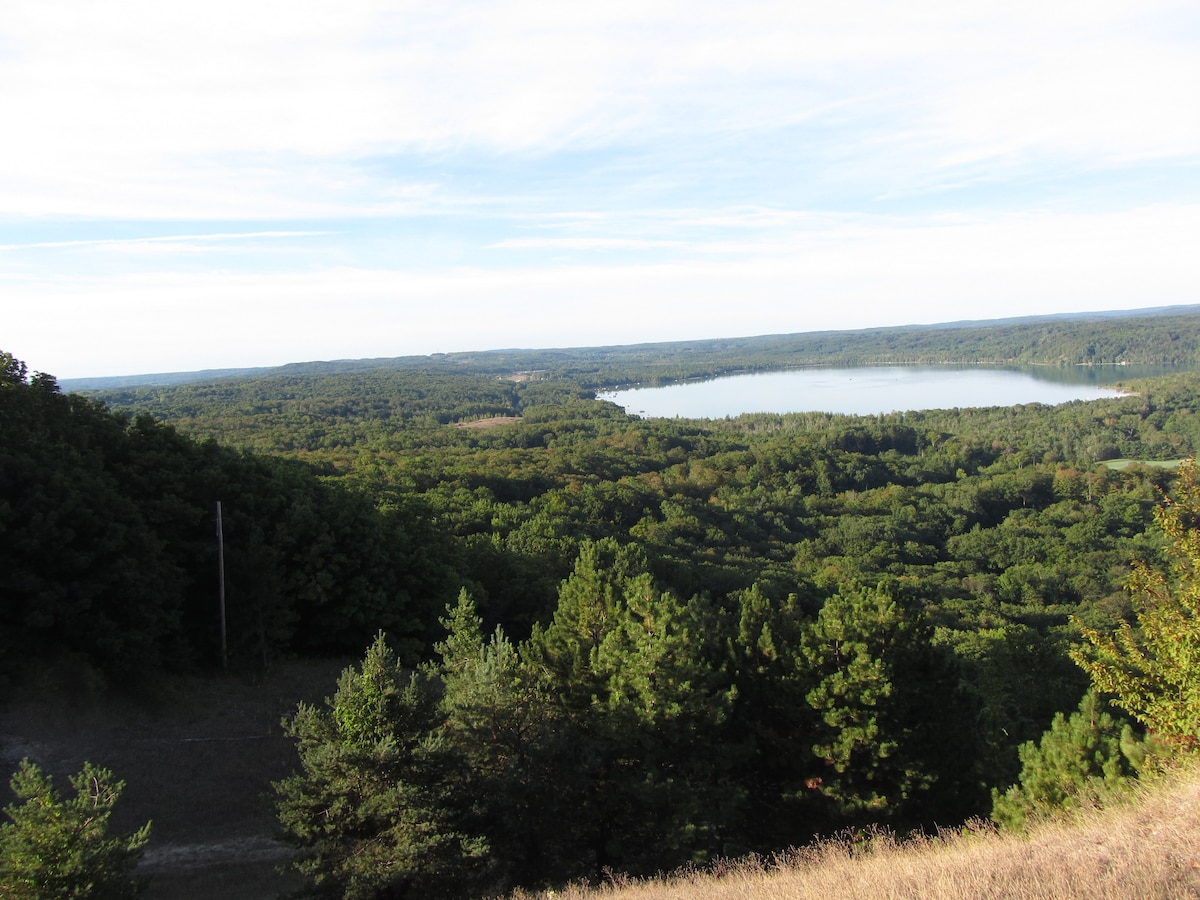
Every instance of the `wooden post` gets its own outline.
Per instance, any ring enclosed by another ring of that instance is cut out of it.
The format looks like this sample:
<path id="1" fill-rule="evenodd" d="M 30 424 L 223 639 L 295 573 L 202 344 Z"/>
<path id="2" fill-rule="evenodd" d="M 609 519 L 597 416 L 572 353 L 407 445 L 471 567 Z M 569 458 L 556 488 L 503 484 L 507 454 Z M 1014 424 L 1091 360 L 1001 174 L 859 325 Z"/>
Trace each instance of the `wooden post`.
<path id="1" fill-rule="evenodd" d="M 216 501 L 216 527 L 218 543 L 219 591 L 219 606 L 222 668 L 227 669 L 227 648 L 226 625 L 225 590 L 222 518 L 221 501 Z"/>

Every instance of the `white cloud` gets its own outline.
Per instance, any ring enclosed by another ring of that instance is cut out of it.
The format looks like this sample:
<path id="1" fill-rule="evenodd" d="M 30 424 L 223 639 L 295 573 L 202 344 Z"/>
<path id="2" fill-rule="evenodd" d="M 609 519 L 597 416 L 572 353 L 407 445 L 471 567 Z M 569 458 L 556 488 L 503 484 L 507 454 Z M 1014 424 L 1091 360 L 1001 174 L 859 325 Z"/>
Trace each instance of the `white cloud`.
<path id="1" fill-rule="evenodd" d="M 930 0 L 914 3 L 678 2 L 667 0 L 580 5 L 514 0 L 496 3 L 211 1 L 201 7 L 172 0 L 120 0 L 111 4 L 64 4 L 13 0 L 0 27 L 12 52 L 0 59 L 0 120 L 12 125 L 0 149 L 0 209 L 23 215 L 298 216 L 353 210 L 384 214 L 429 197 L 429 178 L 381 178 L 356 164 L 366 156 L 401 153 L 427 159 L 458 151 L 534 154 L 741 132 L 820 122 L 834 132 L 813 139 L 851 142 L 849 149 L 900 176 L 991 160 L 1014 162 L 1058 153 L 1097 164 L 1200 152 L 1200 57 L 1193 44 L 1162 35 L 1161 20 L 1185 13 L 1187 5 L 1159 2 L 969 4 Z"/>
<path id="2" fill-rule="evenodd" d="M 614 343 L 1197 302 L 1193 235 L 1200 233 L 1193 170 L 1200 157 L 1200 18 L 1189 1 L 1129 0 L 971 2 L 620 0 L 599 4 L 442 0 L 210 0 L 201 7 L 176 0 L 116 0 L 108 4 L 10 0 L 0 23 L 0 230 L 0 340 L 34 366 L 66 376 L 523 345 Z M 1164 205 L 1159 165 L 1183 172 L 1177 205 Z M 1091 196 L 1068 182 L 1081 173 L 1102 186 Z"/>
<path id="3" fill-rule="evenodd" d="M 1097 163 L 1191 155 L 1200 151 L 1200 104 L 1196 89 L 1200 82 L 1200 57 L 1193 48 L 1168 47 L 1114 37 L 1084 44 L 1072 40 L 1036 47 L 1019 69 L 981 76 L 950 90 L 936 124 L 950 151 L 941 159 L 944 165 L 981 160 L 1006 160 L 1024 155 L 1057 153 L 1068 159 Z"/>
<path id="4" fill-rule="evenodd" d="M 120 249 L 140 249 L 148 245 L 208 244 L 282 238 L 325 236 L 333 233 L 326 231 L 260 231 L 254 232 L 220 233 L 204 233 L 181 235 L 160 235 L 148 237 L 116 239 L 97 239 L 31 242 L 19 244 L 0 244 L 0 251 L 40 249 L 87 248 Z"/>
<path id="5" fill-rule="evenodd" d="M 272 364 L 309 359 L 357 358 L 505 347 L 581 346 L 1003 317 L 1041 313 L 1160 306 L 1197 302 L 1195 267 L 1189 260 L 1190 236 L 1200 232 L 1200 206 L 1153 207 L 1101 217 L 1033 213 L 982 219 L 858 219 L 827 230 L 793 234 L 742 258 L 695 258 L 641 265 L 536 267 L 499 270 L 468 268 L 427 272 L 340 269 L 304 274 L 161 274 L 79 282 L 66 278 L 0 285 L 6 351 L 60 377 Z"/>
<path id="6" fill-rule="evenodd" d="M 630 238 L 593 237 L 565 237 L 561 238 L 526 238 L 505 240 L 489 245 L 489 249 L 524 249 L 531 250 L 554 249 L 610 250 L 627 250 L 677 248 L 682 248 L 686 246 L 685 242 L 676 240 L 657 240 Z"/>

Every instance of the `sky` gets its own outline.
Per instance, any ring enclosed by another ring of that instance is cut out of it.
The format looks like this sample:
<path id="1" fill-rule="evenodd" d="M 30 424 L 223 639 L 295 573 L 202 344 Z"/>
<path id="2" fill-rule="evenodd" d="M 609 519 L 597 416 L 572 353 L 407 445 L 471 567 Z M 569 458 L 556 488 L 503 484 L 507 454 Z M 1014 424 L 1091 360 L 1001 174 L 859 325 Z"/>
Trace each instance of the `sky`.
<path id="1" fill-rule="evenodd" d="M 348 0 L 111 0 L 6 0 L 0 36 L 0 344 L 35 371 L 74 378 L 506 348 L 574 347 L 842 329 L 1200 303 L 1200 3 L 1147 0 L 911 0 L 892 2 L 646 0 L 593 3 Z"/>

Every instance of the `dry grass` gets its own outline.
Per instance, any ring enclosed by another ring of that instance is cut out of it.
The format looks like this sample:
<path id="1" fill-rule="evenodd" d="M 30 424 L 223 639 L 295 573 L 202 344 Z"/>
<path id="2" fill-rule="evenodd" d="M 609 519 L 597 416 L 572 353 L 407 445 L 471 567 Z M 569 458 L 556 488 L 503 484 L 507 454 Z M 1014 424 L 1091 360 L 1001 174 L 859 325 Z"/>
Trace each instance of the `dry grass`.
<path id="1" fill-rule="evenodd" d="M 295 750 L 277 725 L 300 697 L 317 701 L 330 692 L 344 661 L 282 665 L 267 679 L 211 678 L 173 684 L 169 699 L 150 707 L 78 697 L 68 686 L 0 707 L 0 759 L 5 773 L 23 756 L 33 757 L 61 783 L 87 759 L 110 767 L 129 784 L 114 825 L 123 832 L 153 818 L 154 832 L 141 870 L 152 878 L 146 900 L 258 900 L 298 886 L 297 878 L 276 872 L 288 850 L 278 843 L 269 783 L 295 766 Z M 777 859 L 728 862 L 711 872 L 679 873 L 656 881 L 636 882 L 620 879 L 602 888 L 572 887 L 557 892 L 556 900 L 758 900 L 821 898 L 917 898 L 939 900 L 987 898 L 1200 898 L 1200 770 L 1146 789 L 1136 802 L 1118 809 L 1080 814 L 1074 822 L 1043 825 L 1024 838 L 981 829 L 899 844 L 889 837 L 828 841 Z M 525 900 L 548 895 L 517 894 Z"/>
<path id="2" fill-rule="evenodd" d="M 574 886 L 552 893 L 515 895 L 513 900 L 550 897 L 560 900 L 824 900 L 831 898 L 920 898 L 926 900 L 1057 898 L 1085 900 L 1200 897 L 1200 772 L 1145 789 L 1136 801 L 1116 809 L 1080 813 L 1073 821 L 1041 824 L 1026 835 L 999 834 L 988 827 L 902 842 L 885 835 L 827 841 L 776 859 L 726 863 L 709 872 L 686 872 L 650 881 L 632 882 L 619 879 L 601 888 Z"/>

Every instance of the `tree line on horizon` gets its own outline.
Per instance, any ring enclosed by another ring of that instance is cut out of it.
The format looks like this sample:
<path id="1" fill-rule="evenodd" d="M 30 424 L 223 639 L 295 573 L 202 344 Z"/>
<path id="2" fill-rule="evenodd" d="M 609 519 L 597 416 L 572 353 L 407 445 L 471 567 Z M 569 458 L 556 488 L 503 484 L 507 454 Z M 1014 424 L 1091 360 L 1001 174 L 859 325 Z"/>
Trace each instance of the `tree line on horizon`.
<path id="1" fill-rule="evenodd" d="M 275 379 L 300 383 L 315 376 L 346 376 L 370 372 L 424 373 L 428 375 L 502 377 L 565 380 L 593 391 L 638 383 L 657 384 L 736 373 L 806 366 L 837 366 L 939 364 L 1030 365 L 1064 367 L 1160 366 L 1179 367 L 1200 365 L 1200 306 L 1188 306 L 1119 313 L 1087 313 L 920 326 L 916 325 L 594 347 L 468 351 L 390 358 L 302 362 L 264 369 L 185 373 L 158 376 L 156 385 L 143 385 L 136 376 L 71 379 L 71 390 L 86 390 L 117 405 L 150 403 L 159 392 L 189 385 L 202 393 L 210 387 L 219 393 L 223 385 Z"/>

